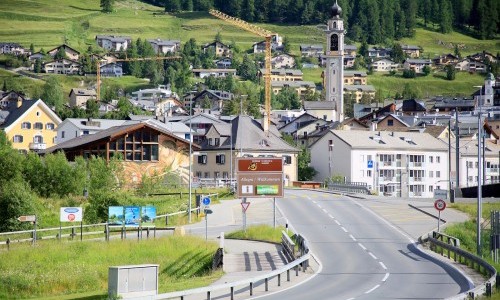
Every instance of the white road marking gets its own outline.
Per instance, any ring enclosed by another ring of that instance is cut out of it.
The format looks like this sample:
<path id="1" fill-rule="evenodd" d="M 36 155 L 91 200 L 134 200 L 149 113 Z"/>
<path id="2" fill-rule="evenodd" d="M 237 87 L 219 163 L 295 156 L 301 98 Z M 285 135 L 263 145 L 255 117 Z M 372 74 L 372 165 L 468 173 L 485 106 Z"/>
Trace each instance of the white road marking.
<path id="1" fill-rule="evenodd" d="M 317 203 L 315 200 L 311 201 L 315 204 Z"/>
<path id="2" fill-rule="evenodd" d="M 379 262 L 380 266 L 381 265 L 383 269 L 387 270 L 387 268 L 384 264 L 383 262 Z"/>
<path id="3" fill-rule="evenodd" d="M 379 285 L 374 286 L 372 289 L 371 289 L 365 292 L 365 294 L 368 294 L 372 292 L 379 287 L 381 286 Z"/>
<path id="4" fill-rule="evenodd" d="M 342 227 L 341 228 L 342 230 L 347 233 L 348 232 L 346 228 Z"/>
<path id="5" fill-rule="evenodd" d="M 349 235 L 352 240 L 355 241 L 356 241 L 355 237 L 351 234 Z"/>
<path id="6" fill-rule="evenodd" d="M 335 218 L 330 214 L 328 214 L 329 217 L 333 219 Z"/>
<path id="7" fill-rule="evenodd" d="M 367 249 L 363 244 L 359 243 L 358 244 L 362 249 L 366 251 Z"/>
<path id="8" fill-rule="evenodd" d="M 382 282 L 385 282 L 388 278 L 390 274 L 391 273 L 386 273 L 383 279 L 382 278 Z"/>
<path id="9" fill-rule="evenodd" d="M 341 225 L 339 221 L 337 220 L 335 220 L 336 224 L 340 226 Z"/>
<path id="10" fill-rule="evenodd" d="M 375 260 L 379 259 L 373 254 L 374 253 L 369 252 L 367 253 Z"/>
<path id="11" fill-rule="evenodd" d="M 327 210 L 323 208 L 322 210 L 326 213 L 328 213 Z"/>

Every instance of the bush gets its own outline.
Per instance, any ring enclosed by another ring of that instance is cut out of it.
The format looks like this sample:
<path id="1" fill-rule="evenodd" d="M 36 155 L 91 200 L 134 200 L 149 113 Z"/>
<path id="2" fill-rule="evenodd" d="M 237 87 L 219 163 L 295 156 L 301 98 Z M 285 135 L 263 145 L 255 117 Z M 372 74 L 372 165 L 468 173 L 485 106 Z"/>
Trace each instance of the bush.
<path id="1" fill-rule="evenodd" d="M 403 77 L 406 78 L 414 78 L 416 77 L 416 73 L 415 70 L 409 69 L 405 69 L 403 72 Z"/>
<path id="2" fill-rule="evenodd" d="M 23 224 L 16 219 L 22 215 L 27 215 L 34 214 L 34 209 L 32 204 L 36 199 L 27 183 L 18 178 L 14 178 L 0 186 L 0 232 L 12 231 L 24 229 L 28 229 L 29 224 L 24 222 Z"/>

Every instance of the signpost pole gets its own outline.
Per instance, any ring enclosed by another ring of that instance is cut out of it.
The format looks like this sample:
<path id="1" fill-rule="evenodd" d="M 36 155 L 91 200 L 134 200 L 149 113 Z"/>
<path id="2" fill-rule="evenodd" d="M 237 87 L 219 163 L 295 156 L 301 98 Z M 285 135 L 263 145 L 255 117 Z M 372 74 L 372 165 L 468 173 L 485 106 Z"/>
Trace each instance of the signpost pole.
<path id="1" fill-rule="evenodd" d="M 273 228 L 276 228 L 276 199 L 274 196 L 273 201 Z"/>
<path id="2" fill-rule="evenodd" d="M 243 212 L 243 229 L 245 234 L 246 232 L 246 222 L 247 224 L 246 215 L 246 209 L 244 208 L 242 208 Z M 242 202 L 245 203 L 246 203 L 246 197 L 244 197 L 243 199 L 242 197 Z"/>
<path id="3" fill-rule="evenodd" d="M 208 241 L 208 213 L 205 213 L 205 233 L 206 241 Z"/>
<path id="4" fill-rule="evenodd" d="M 440 218 L 441 212 L 439 209 L 438 214 L 438 234 L 440 231 Z"/>

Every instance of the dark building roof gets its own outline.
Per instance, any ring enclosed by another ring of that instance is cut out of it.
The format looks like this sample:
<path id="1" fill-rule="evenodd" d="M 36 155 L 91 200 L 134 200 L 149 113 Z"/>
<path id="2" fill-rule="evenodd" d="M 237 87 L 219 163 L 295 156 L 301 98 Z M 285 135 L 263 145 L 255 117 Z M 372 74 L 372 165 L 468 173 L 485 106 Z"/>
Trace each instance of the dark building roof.
<path id="1" fill-rule="evenodd" d="M 17 120 L 27 111 L 34 105 L 36 104 L 38 100 L 23 100 L 22 105 L 18 108 L 16 104 L 17 103 L 14 103 L 2 111 L 3 112 L 0 116 L 0 128 L 5 128 L 9 126 L 15 122 Z"/>
<path id="2" fill-rule="evenodd" d="M 423 102 L 415 100 L 416 99 L 406 99 L 408 100 L 404 100 L 402 104 L 402 108 L 401 108 L 403 112 L 425 112 L 426 110 L 425 106 L 423 103 Z"/>

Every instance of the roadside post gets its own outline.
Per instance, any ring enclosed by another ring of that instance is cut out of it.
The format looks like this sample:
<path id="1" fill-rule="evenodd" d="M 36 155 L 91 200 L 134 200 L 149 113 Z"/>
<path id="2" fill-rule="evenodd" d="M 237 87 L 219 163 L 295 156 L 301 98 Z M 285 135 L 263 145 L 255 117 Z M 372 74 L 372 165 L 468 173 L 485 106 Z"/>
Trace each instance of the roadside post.
<path id="1" fill-rule="evenodd" d="M 205 233 L 206 241 L 208 241 L 208 215 L 213 213 L 213 212 L 210 208 L 211 198 L 208 196 L 202 198 L 202 203 L 204 208 L 203 210 L 205 217 Z"/>
<path id="2" fill-rule="evenodd" d="M 33 238 L 32 243 L 34 245 L 36 244 L 37 234 L 37 219 L 36 215 L 22 215 L 24 216 L 20 216 L 16 219 L 20 222 L 33 222 L 31 223 L 35 226 L 34 227 L 32 238 Z"/>
<path id="3" fill-rule="evenodd" d="M 441 211 L 443 211 L 446 207 L 446 202 L 444 200 L 440 199 L 439 199 L 434 202 L 434 206 L 438 212 L 438 232 L 440 232 L 440 219 Z"/>

